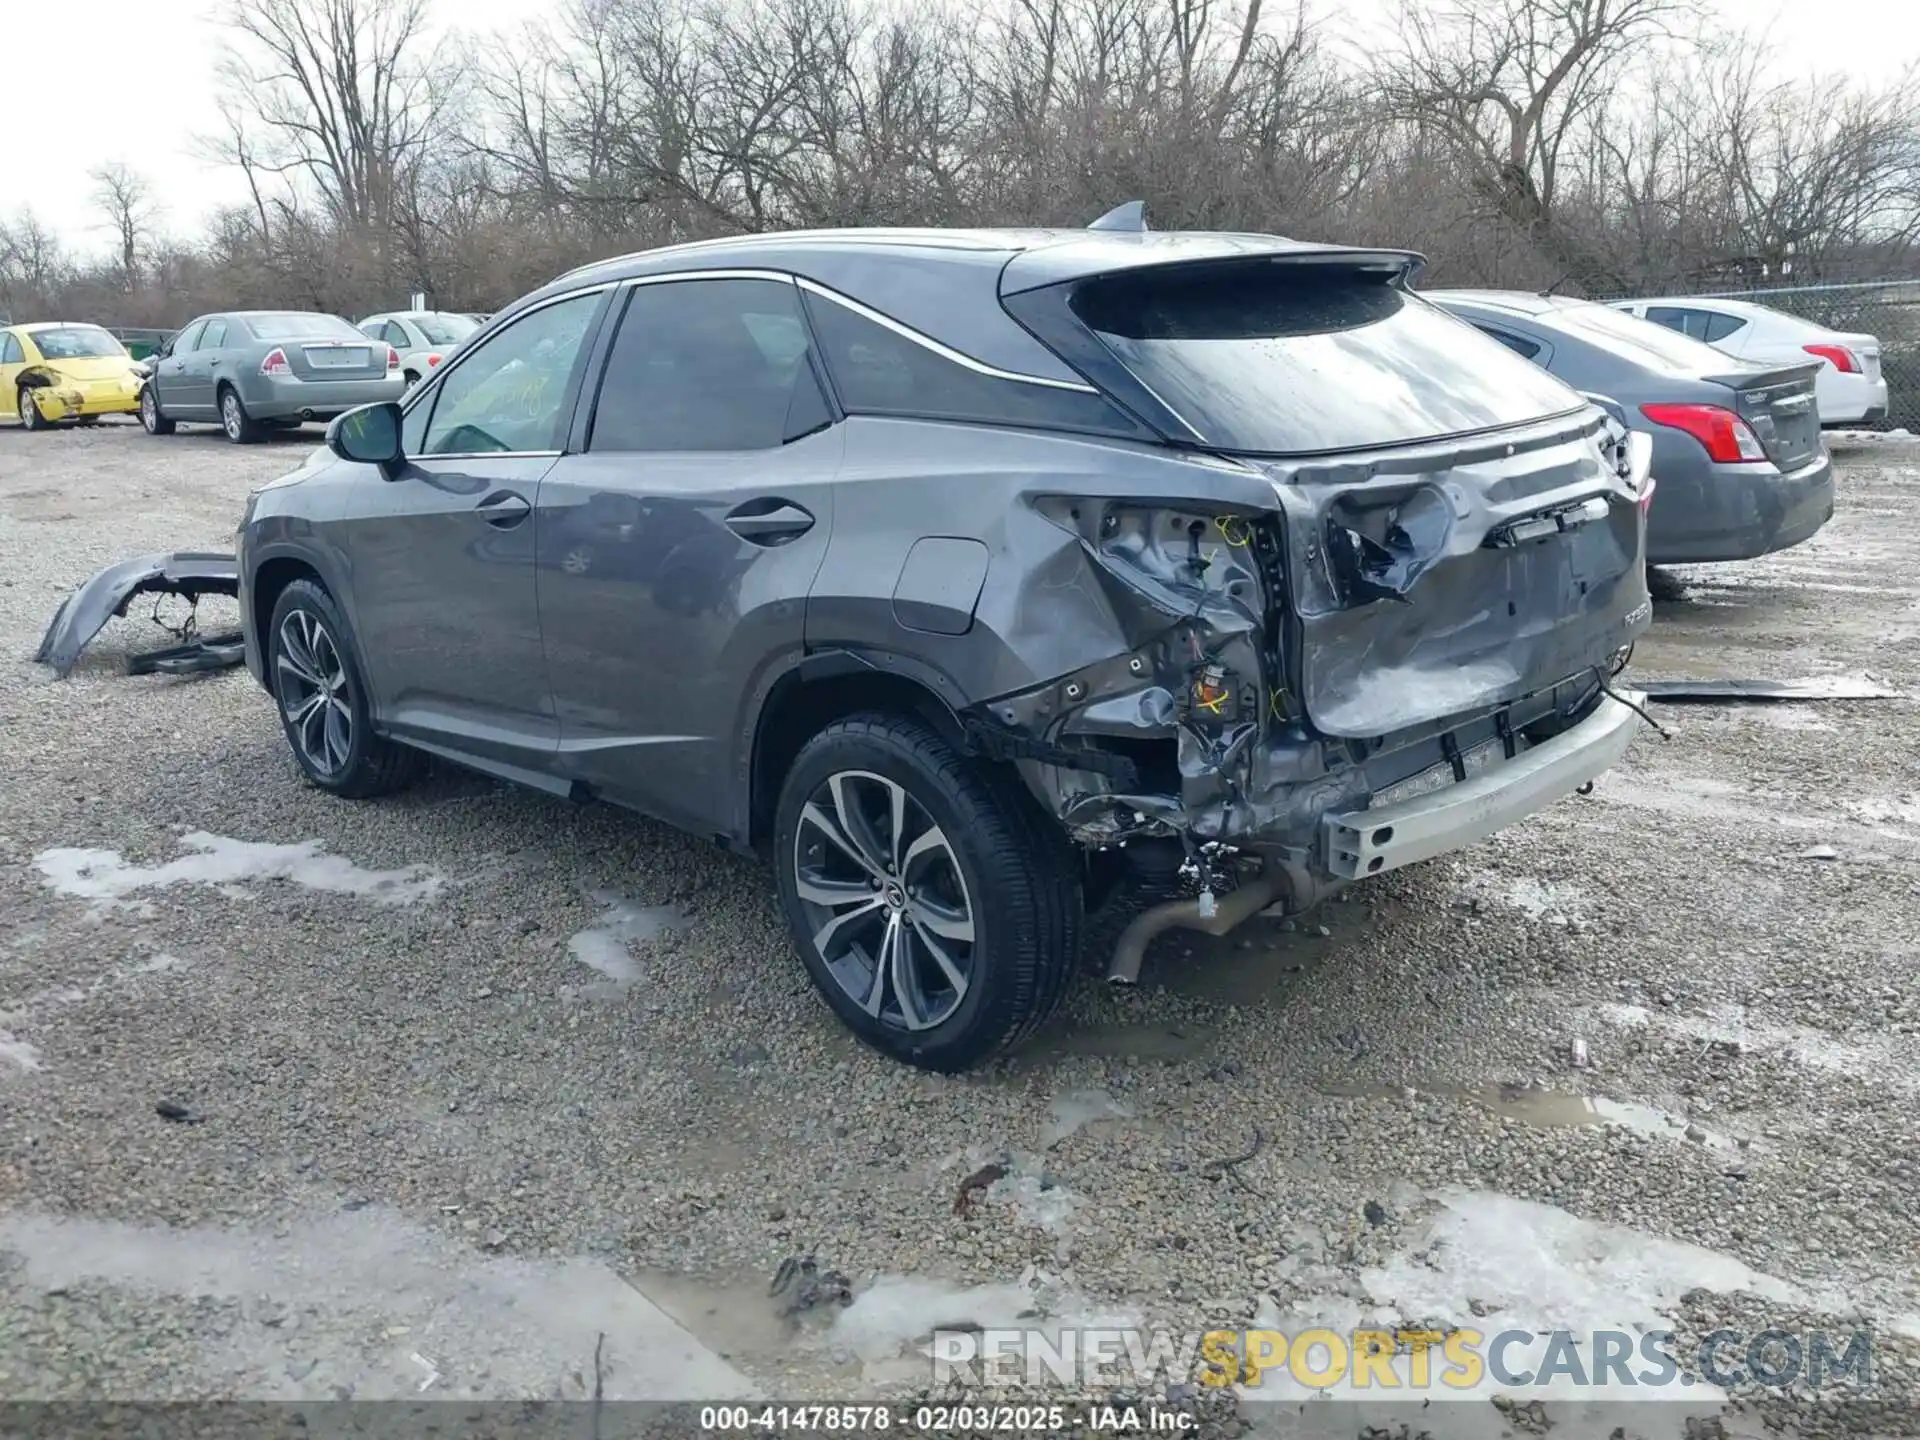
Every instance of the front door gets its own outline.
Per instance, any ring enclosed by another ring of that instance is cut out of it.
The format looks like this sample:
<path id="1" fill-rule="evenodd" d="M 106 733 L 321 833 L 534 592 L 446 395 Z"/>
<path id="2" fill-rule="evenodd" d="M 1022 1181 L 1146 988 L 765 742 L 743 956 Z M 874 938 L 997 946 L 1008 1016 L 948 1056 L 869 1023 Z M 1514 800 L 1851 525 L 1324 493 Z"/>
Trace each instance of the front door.
<path id="1" fill-rule="evenodd" d="M 189 367 L 206 324 L 203 319 L 192 323 L 177 335 L 162 356 L 157 359 L 151 383 L 160 409 L 171 418 L 194 418 L 199 415 L 194 399 L 195 391 Z"/>
<path id="2" fill-rule="evenodd" d="M 400 735 L 482 761 L 535 784 L 550 767 L 558 735 L 539 637 L 532 523 L 537 486 L 558 455 L 575 403 L 587 338 L 606 296 L 596 291 L 533 310 L 466 355 L 408 408 L 406 467 L 391 481 L 370 466 L 353 489 L 342 519 L 342 551 L 351 557 L 354 619 L 379 720 Z"/>
<path id="3" fill-rule="evenodd" d="M 583 451 L 563 457 L 541 482 L 536 542 L 542 634 L 561 728 L 561 772 L 680 826 L 709 834 L 727 830 L 737 789 L 733 750 L 748 697 L 769 663 L 801 649 L 807 595 L 824 556 L 831 525 L 831 495 L 844 447 L 810 358 L 810 341 L 793 282 L 773 279 L 686 278 L 631 287 L 610 346 Z"/>

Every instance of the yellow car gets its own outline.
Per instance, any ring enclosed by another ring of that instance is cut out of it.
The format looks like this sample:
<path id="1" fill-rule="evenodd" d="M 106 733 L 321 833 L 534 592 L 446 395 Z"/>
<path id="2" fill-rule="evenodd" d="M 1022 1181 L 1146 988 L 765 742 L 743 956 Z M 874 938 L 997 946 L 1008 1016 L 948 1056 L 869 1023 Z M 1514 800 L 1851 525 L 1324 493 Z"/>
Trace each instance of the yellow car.
<path id="1" fill-rule="evenodd" d="M 0 419 L 17 418 L 30 431 L 67 419 L 87 423 L 101 415 L 138 413 L 142 379 L 125 347 L 107 331 L 94 325 L 47 321 L 0 329 Z"/>

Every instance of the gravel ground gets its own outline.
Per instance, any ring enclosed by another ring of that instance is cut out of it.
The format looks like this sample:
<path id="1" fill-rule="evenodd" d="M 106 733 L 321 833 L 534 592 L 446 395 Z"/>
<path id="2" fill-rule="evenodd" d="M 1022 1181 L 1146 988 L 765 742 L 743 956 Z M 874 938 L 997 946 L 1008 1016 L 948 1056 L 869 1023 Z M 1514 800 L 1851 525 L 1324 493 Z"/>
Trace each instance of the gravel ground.
<path id="1" fill-rule="evenodd" d="M 628 814 L 569 805 L 446 770 L 394 801 L 348 805 L 301 786 L 268 704 L 246 675 L 126 678 L 123 656 L 168 641 L 142 619 L 114 622 L 64 683 L 28 660 L 61 594 L 99 566 L 142 551 L 227 547 L 247 489 L 294 465 L 317 433 L 241 450 L 200 431 L 162 440 L 114 425 L 41 435 L 0 430 L 0 1397 L 585 1396 L 598 1380 L 609 1397 L 650 1394 L 662 1372 L 701 1377 L 693 1393 L 826 1397 L 924 1392 L 927 1364 L 907 1344 L 936 1322 L 1123 1319 L 1177 1329 L 1426 1318 L 1527 1326 L 1876 1330 L 1869 1400 L 1747 1385 L 1682 1406 L 1637 1406 L 1628 1434 L 1913 1433 L 1920 1231 L 1915 1222 L 1920 713 L 1910 698 L 1778 706 L 1660 707 L 1662 723 L 1601 786 L 1466 854 L 1389 877 L 1298 923 L 1260 920 L 1229 939 L 1165 939 L 1133 993 L 1085 984 L 1031 1052 L 962 1080 L 917 1075 L 859 1049 L 812 995 L 758 868 Z M 1842 452 L 1840 515 L 1813 543 L 1763 562 L 1678 572 L 1688 597 L 1659 607 L 1634 677 L 1861 675 L 1920 694 L 1920 446 L 1886 442 Z M 1579 1432 L 1574 1401 L 1491 1387 L 1471 1400 L 1375 1421 L 1355 1406 L 1314 1407 L 1330 1434 Z M 1202 1434 L 1301 1421 L 1266 1391 L 1203 1396 Z M 769 1297 L 769 1277 L 795 1254 L 845 1275 L 856 1301 L 841 1309 L 827 1281 Z M 990 1161 L 1010 1173 L 958 1214 L 960 1182 Z"/>

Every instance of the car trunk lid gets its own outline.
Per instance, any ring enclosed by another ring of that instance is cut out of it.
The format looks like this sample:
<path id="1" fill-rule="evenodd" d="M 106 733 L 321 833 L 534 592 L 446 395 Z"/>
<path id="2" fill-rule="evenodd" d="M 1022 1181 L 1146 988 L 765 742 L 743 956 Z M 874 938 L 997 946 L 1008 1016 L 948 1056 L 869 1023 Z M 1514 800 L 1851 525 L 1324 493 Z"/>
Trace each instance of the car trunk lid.
<path id="1" fill-rule="evenodd" d="M 1284 534 L 1285 594 L 1268 596 L 1290 689 L 1315 728 L 1328 735 L 1370 740 L 1428 725 L 1440 730 L 1571 679 L 1591 680 L 1651 620 L 1644 575 L 1646 441 L 1632 445 L 1638 467 L 1626 464 L 1603 415 L 1551 375 L 1405 289 L 1405 273 L 1375 254 L 1315 254 L 1142 266 L 1069 284 L 1068 310 L 1105 351 L 1085 367 L 1181 446 L 1233 457 L 1267 476 Z M 1088 358 L 1039 306 L 1024 302 L 1015 310 L 1064 355 Z M 1297 714 L 1292 698 L 1275 697 L 1278 708 Z"/>
<path id="2" fill-rule="evenodd" d="M 302 339 L 288 342 L 282 347 L 294 373 L 302 379 L 311 381 L 358 380 L 383 377 L 388 371 L 388 345 L 367 340 Z"/>
<path id="3" fill-rule="evenodd" d="M 1484 712 L 1575 678 L 1582 682 L 1650 623 L 1643 555 L 1650 446 L 1641 438 L 1624 472 L 1585 419 L 1536 427 L 1526 435 L 1481 437 L 1369 459 L 1366 464 L 1261 462 L 1276 487 L 1288 535 L 1289 591 L 1284 600 L 1297 638 L 1296 676 L 1302 707 L 1315 726 L 1328 735 L 1367 740 Z"/>
<path id="4" fill-rule="evenodd" d="M 1815 378 L 1820 367 L 1817 362 L 1804 365 L 1789 365 L 1718 374 L 1705 377 L 1732 390 L 1735 410 L 1745 420 L 1759 440 L 1768 460 L 1783 471 L 1796 469 L 1815 459 L 1820 452 L 1820 423 L 1815 394 Z"/>

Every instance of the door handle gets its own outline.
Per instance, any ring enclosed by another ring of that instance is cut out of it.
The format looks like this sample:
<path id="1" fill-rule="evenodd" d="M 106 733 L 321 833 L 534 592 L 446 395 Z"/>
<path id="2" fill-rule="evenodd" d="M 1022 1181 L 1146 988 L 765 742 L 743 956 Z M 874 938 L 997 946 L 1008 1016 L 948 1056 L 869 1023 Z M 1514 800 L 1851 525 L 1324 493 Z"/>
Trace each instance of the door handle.
<path id="1" fill-rule="evenodd" d="M 480 501 L 475 510 L 493 527 L 503 529 L 511 528 L 525 520 L 531 512 L 531 506 L 524 498 L 510 491 L 497 491 Z"/>
<path id="2" fill-rule="evenodd" d="M 815 522 L 811 514 L 798 506 L 781 500 L 754 500 L 737 507 L 727 515 L 725 522 L 734 533 L 751 542 L 764 545 L 775 545 L 796 538 L 812 528 Z"/>

